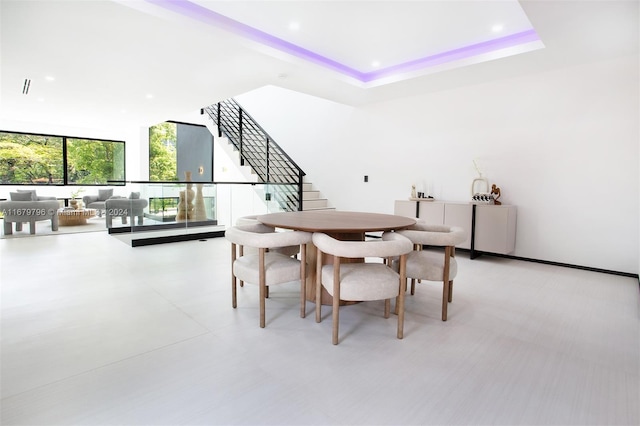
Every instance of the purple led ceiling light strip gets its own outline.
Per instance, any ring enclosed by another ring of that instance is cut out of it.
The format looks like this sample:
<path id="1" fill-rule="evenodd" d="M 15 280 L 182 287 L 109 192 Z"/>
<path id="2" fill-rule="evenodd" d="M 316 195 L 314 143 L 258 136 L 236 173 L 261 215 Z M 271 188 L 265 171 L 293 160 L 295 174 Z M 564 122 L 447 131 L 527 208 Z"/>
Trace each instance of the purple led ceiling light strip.
<path id="1" fill-rule="evenodd" d="M 521 32 L 479 43 L 425 57 L 392 66 L 379 70 L 367 73 L 364 76 L 363 82 L 370 82 L 382 78 L 435 66 L 449 62 L 470 58 L 476 56 L 519 45 L 540 40 L 535 30 L 531 29 L 526 31 Z"/>
<path id="2" fill-rule="evenodd" d="M 297 57 L 317 64 L 358 80 L 364 83 L 371 82 L 379 79 L 430 67 L 495 51 L 502 49 L 540 40 L 537 34 L 533 29 L 475 44 L 406 62 L 371 72 L 362 72 L 331 59 L 247 25 L 186 0 L 144 0 L 155 5 L 227 31 Z"/>

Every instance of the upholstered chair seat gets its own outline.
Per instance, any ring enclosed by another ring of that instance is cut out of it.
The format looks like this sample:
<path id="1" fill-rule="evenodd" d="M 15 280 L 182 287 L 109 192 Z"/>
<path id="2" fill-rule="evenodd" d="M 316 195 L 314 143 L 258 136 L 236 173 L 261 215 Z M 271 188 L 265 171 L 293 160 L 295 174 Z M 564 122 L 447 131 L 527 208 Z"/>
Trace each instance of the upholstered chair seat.
<path id="1" fill-rule="evenodd" d="M 421 279 L 429 281 L 440 281 L 444 278 L 445 266 L 442 253 L 438 251 L 424 250 L 410 252 L 407 256 L 407 277 L 426 277 Z M 449 270 L 449 278 L 452 282 L 456 278 L 458 269 L 457 262 L 455 257 L 450 257 Z"/>

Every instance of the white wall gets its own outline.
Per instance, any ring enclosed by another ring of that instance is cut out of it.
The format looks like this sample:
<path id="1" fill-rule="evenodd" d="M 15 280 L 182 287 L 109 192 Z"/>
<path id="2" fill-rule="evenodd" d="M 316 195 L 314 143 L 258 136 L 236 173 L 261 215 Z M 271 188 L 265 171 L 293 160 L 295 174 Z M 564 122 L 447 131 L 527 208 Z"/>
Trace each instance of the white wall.
<path id="1" fill-rule="evenodd" d="M 469 201 L 471 182 L 477 175 L 473 165 L 474 158 L 486 177 L 501 188 L 503 203 L 518 205 L 516 256 L 566 263 L 631 273 L 639 272 L 639 115 L 638 56 L 632 56 L 435 93 L 424 94 L 360 108 L 353 108 L 275 87 L 265 87 L 236 98 L 307 173 L 310 181 L 339 209 L 392 213 L 394 199 L 407 199 L 412 183 L 443 201 Z M 363 183 L 363 175 L 369 175 L 369 183 Z"/>

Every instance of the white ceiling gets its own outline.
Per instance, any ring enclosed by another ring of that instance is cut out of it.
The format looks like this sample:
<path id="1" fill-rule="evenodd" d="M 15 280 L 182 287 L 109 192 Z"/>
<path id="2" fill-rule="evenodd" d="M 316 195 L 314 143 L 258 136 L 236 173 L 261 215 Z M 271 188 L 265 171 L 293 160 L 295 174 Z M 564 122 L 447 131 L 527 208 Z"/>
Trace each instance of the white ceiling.
<path id="1" fill-rule="evenodd" d="M 232 19 L 360 71 L 368 72 L 497 38 L 531 29 L 531 24 L 517 0 L 489 1 L 299 1 L 227 1 L 191 0 L 191 4 L 196 4 Z M 375 60 L 379 66 L 372 65 Z"/>
<path id="2" fill-rule="evenodd" d="M 215 1 L 193 0 L 186 5 L 192 8 L 200 6 L 323 57 L 320 63 L 265 44 L 263 39 L 239 34 L 238 25 L 224 28 L 199 13 L 164 7 L 165 0 L 75 1 L 44 0 L 40 1 L 1 0 L 0 124 L 10 121 L 32 121 L 82 127 L 105 127 L 121 125 L 151 125 L 270 83 L 347 104 L 360 105 L 414 94 L 447 89 L 623 55 L 638 54 L 638 0 L 618 1 L 515 1 L 511 0 L 439 1 Z M 542 42 L 529 43 L 471 58 L 388 75 L 370 84 L 325 65 L 325 59 L 363 73 L 374 73 L 406 62 L 533 29 Z M 28 95 L 22 94 L 25 79 L 31 79 Z M 492 32 L 493 25 L 502 25 L 502 32 Z M 300 27 L 293 32 L 289 27 L 293 21 Z"/>

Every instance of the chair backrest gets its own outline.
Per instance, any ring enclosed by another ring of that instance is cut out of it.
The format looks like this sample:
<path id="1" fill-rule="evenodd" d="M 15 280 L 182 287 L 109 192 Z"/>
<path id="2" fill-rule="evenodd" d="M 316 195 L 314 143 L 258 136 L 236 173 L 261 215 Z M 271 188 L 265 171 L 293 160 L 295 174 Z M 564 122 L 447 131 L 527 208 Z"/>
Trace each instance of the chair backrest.
<path id="1" fill-rule="evenodd" d="M 312 234 L 308 232 L 298 231 L 273 232 L 273 228 L 256 222 L 256 224 L 235 226 L 228 228 L 225 233 L 225 238 L 235 244 L 258 248 L 274 248 L 305 244 L 311 242 Z"/>
<path id="2" fill-rule="evenodd" d="M 249 215 L 251 216 L 246 216 L 238 218 L 235 225 L 238 226 L 242 226 L 251 225 L 255 224 L 260 223 L 257 219 L 257 215 Z"/>
<path id="3" fill-rule="evenodd" d="M 467 238 L 465 231 L 461 227 L 453 226 L 429 224 L 423 221 L 419 221 L 407 229 L 396 232 L 408 238 L 415 244 L 421 244 L 433 246 L 455 246 L 464 242 Z"/>
<path id="4" fill-rule="evenodd" d="M 381 258 L 397 256 L 411 252 L 414 247 L 410 240 L 395 232 L 385 232 L 380 240 L 362 241 L 344 241 L 338 240 L 324 233 L 313 233 L 313 242 L 318 249 L 324 253 L 346 258 L 381 257 Z"/>

